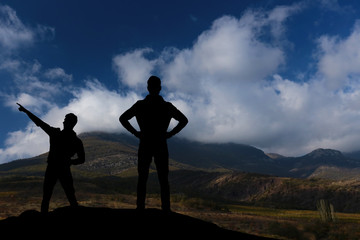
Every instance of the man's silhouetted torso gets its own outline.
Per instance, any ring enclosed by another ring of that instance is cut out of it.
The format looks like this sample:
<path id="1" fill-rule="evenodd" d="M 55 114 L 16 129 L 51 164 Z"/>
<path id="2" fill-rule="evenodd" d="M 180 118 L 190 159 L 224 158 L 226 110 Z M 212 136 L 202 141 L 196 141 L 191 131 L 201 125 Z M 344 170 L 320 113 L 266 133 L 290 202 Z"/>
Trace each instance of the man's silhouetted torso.
<path id="1" fill-rule="evenodd" d="M 48 164 L 57 164 L 61 165 L 63 164 L 67 164 L 75 154 L 83 154 L 83 150 L 84 152 L 82 141 L 77 137 L 76 133 L 72 130 L 60 130 L 60 128 L 54 128 L 49 126 L 47 131 L 46 131 L 49 136 L 50 140 L 50 148 L 48 158 Z"/>
<path id="2" fill-rule="evenodd" d="M 130 110 L 134 112 L 142 134 L 142 139 L 140 140 L 155 142 L 160 142 L 166 140 L 166 135 L 171 119 L 172 118 L 177 119 L 181 118 L 178 116 L 181 114 L 171 103 L 167 102 L 159 95 L 148 95 L 145 99 L 137 102 Z"/>

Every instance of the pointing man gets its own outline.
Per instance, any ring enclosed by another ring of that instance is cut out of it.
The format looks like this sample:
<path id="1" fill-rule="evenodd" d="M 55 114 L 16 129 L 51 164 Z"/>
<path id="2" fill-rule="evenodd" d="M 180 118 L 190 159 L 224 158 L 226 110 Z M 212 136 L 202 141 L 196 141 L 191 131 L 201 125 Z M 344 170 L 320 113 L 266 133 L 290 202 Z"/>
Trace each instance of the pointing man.
<path id="1" fill-rule="evenodd" d="M 19 111 L 26 113 L 31 120 L 39 127 L 40 127 L 49 135 L 50 141 L 50 148 L 47 160 L 48 164 L 46 169 L 43 187 L 43 197 L 41 207 L 41 212 L 44 213 L 48 212 L 49 204 L 56 181 L 59 180 L 64 190 L 68 200 L 71 206 L 76 207 L 78 204 L 75 195 L 75 190 L 73 184 L 73 180 L 70 168 L 71 165 L 77 165 L 85 162 L 85 154 L 82 142 L 77 136 L 73 129 L 77 122 L 77 117 L 72 113 L 66 114 L 63 124 L 64 128 L 63 129 L 51 127 L 33 114 L 21 105 L 17 103 L 19 106 Z M 77 159 L 70 159 L 76 154 L 77 154 Z"/>

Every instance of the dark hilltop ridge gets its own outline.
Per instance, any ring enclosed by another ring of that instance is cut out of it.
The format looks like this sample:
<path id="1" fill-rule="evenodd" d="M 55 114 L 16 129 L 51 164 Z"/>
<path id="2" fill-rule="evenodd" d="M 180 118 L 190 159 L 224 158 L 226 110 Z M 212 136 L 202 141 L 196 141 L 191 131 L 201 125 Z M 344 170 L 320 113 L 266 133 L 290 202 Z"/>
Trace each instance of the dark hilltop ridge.
<path id="1" fill-rule="evenodd" d="M 158 239 L 181 239 L 191 237 L 214 238 L 218 237 L 222 239 L 236 239 L 263 240 L 270 239 L 224 229 L 215 224 L 177 213 L 174 212 L 166 213 L 158 209 L 146 209 L 141 212 L 134 209 L 123 209 L 101 208 L 81 207 L 75 208 L 67 207 L 63 207 L 54 210 L 45 215 L 35 210 L 28 210 L 16 217 L 11 217 L 0 221 L 0 231 L 3 236 L 10 236 L 13 238 L 18 236 L 55 238 L 64 237 L 74 239 L 85 239 L 89 237 L 100 237 L 103 239 L 129 237 L 139 239 L 135 237 L 144 237 Z"/>

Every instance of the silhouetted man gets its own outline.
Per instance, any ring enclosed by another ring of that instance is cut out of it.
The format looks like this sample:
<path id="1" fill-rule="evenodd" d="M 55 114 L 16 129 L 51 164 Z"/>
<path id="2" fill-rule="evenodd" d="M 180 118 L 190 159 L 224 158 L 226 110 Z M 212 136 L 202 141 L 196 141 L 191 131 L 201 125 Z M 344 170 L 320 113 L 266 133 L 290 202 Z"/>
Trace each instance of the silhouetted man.
<path id="1" fill-rule="evenodd" d="M 152 76 L 148 79 L 147 86 L 149 93 L 144 100 L 139 100 L 129 109 L 122 114 L 119 119 L 122 125 L 131 133 L 140 139 L 138 154 L 138 173 L 137 196 L 137 209 L 142 211 L 145 207 L 146 187 L 149 171 L 149 167 L 153 157 L 156 167 L 161 190 L 161 194 L 162 210 L 166 211 L 170 211 L 170 194 L 168 178 L 169 168 L 169 157 L 167 145 L 167 139 L 173 136 L 182 130 L 188 122 L 188 119 L 175 107 L 170 102 L 166 102 L 159 94 L 161 89 L 161 81 L 157 76 Z M 129 120 L 135 116 L 141 131 L 137 131 L 130 123 Z M 179 123 L 168 133 L 168 126 L 172 117 Z"/>
<path id="2" fill-rule="evenodd" d="M 49 204 L 55 184 L 59 180 L 64 190 L 71 207 L 77 207 L 78 205 L 75 195 L 75 190 L 73 184 L 73 180 L 70 168 L 71 165 L 77 165 L 85 162 L 85 154 L 82 142 L 77 136 L 73 129 L 77 122 L 77 116 L 72 113 L 66 114 L 63 124 L 64 128 L 63 129 L 51 127 L 18 103 L 19 107 L 19 111 L 26 113 L 31 120 L 38 126 L 42 128 L 49 136 L 50 140 L 50 148 L 47 160 L 48 164 L 46 169 L 43 187 L 43 197 L 41 207 L 41 213 L 47 213 L 49 208 Z M 70 159 L 76 154 L 77 154 L 77 159 Z"/>

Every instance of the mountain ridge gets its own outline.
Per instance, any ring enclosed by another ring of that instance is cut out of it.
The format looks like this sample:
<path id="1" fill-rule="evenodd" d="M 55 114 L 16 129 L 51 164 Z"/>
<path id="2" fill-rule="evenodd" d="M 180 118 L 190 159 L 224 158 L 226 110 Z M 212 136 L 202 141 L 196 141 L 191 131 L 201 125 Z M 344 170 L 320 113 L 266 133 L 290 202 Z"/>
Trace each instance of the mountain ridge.
<path id="1" fill-rule="evenodd" d="M 264 152 L 260 149 L 244 144 L 228 143 L 204 143 L 178 138 L 169 139 L 168 144 L 170 155 L 170 167 L 174 169 L 208 170 L 212 171 L 223 170 L 233 171 L 231 170 L 257 173 L 285 177 L 289 177 L 306 178 L 311 176 L 317 169 L 325 166 L 330 167 L 347 168 L 351 169 L 356 168 L 360 168 L 360 161 L 349 156 L 337 150 L 331 149 L 316 149 L 309 153 L 299 157 L 289 157 L 283 156 L 273 153 L 269 155 Z M 136 168 L 137 162 L 137 155 L 138 139 L 127 134 L 119 133 L 90 132 L 78 135 L 83 141 L 86 153 L 86 162 L 78 168 L 80 169 L 97 171 L 108 174 L 118 174 L 128 170 L 130 168 Z M 46 153 L 26 160 L 17 160 L 4 164 L 0 164 L 0 172 L 30 164 L 39 164 L 46 161 Z"/>
<path id="2" fill-rule="evenodd" d="M 354 159 L 349 158 L 338 150 L 318 148 L 307 154 L 303 156 L 295 158 L 294 163 L 292 167 L 289 171 L 289 177 L 297 177 L 306 178 L 312 175 L 318 168 L 325 167 L 351 168 L 349 169 L 360 167 L 359 162 Z"/>

